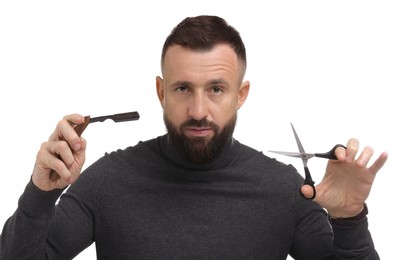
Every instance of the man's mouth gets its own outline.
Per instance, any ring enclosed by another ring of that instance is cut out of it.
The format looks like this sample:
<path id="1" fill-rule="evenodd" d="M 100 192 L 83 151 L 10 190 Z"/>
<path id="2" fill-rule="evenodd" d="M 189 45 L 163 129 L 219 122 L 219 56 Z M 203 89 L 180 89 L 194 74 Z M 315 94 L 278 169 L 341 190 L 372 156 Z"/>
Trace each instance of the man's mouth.
<path id="1" fill-rule="evenodd" d="M 212 132 L 213 134 L 213 129 L 208 127 L 187 127 L 185 131 L 185 134 L 189 137 L 205 137 L 211 135 Z"/>

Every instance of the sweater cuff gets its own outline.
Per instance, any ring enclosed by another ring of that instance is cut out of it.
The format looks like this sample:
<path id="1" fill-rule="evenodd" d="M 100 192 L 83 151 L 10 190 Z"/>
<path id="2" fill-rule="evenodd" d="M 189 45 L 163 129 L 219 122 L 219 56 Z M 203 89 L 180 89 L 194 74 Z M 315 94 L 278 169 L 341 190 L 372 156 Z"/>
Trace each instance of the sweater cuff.
<path id="1" fill-rule="evenodd" d="M 366 217 L 368 213 L 368 209 L 366 203 L 364 203 L 364 207 L 362 211 L 357 215 L 353 217 L 345 218 L 333 218 L 329 216 L 329 220 L 331 224 L 345 226 L 350 226 L 358 224 L 358 222 Z"/>
<path id="2" fill-rule="evenodd" d="M 370 247 L 373 243 L 370 233 L 368 229 L 368 220 L 366 215 L 360 219 L 352 224 L 353 225 L 348 224 L 344 225 L 345 224 L 333 224 L 332 222 L 332 227 L 334 235 L 334 245 L 338 248 L 346 249 L 359 248 Z"/>
<path id="3" fill-rule="evenodd" d="M 33 182 L 31 177 L 30 181 L 27 185 L 23 193 L 19 199 L 18 203 L 18 207 L 22 210 L 27 214 L 32 216 L 32 217 L 36 216 L 41 215 L 50 211 L 54 208 L 55 204 L 62 193 L 65 189 L 56 189 L 52 191 L 43 191 L 36 187 Z"/>

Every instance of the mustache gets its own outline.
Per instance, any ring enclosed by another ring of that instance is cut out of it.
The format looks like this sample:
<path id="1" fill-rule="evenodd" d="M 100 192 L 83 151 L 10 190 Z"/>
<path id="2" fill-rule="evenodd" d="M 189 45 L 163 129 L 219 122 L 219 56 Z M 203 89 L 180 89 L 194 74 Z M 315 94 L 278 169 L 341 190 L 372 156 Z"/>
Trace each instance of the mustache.
<path id="1" fill-rule="evenodd" d="M 189 127 L 209 127 L 215 129 L 219 127 L 216 124 L 205 119 L 200 120 L 190 119 L 189 119 L 182 124 L 180 128 L 183 129 Z"/>

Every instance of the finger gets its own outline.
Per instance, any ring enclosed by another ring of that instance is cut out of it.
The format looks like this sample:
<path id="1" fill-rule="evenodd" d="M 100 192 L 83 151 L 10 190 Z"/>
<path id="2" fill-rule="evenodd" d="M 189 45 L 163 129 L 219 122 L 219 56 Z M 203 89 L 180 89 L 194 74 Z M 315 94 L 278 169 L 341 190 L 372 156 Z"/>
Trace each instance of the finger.
<path id="1" fill-rule="evenodd" d="M 61 120 L 59 121 L 53 134 L 50 136 L 49 141 L 52 141 L 65 140 L 73 150 L 77 150 L 80 149 L 81 144 L 81 140 L 77 133 L 75 132 L 74 127 L 78 124 L 82 124 L 85 120 L 86 119 L 82 116 L 77 114 L 74 114 L 66 116 Z"/>
<path id="2" fill-rule="evenodd" d="M 78 150 L 74 151 L 74 160 L 78 162 L 78 163 L 83 165 L 84 161 L 85 161 L 86 151 L 86 145 L 87 143 L 85 139 L 81 137 L 81 148 Z"/>
<path id="3" fill-rule="evenodd" d="M 369 168 L 372 173 L 376 174 L 384 165 L 387 160 L 388 156 L 387 152 L 383 152 L 379 157 L 372 165 L 370 168 Z"/>
<path id="4" fill-rule="evenodd" d="M 69 183 L 71 182 L 71 177 L 72 177 L 71 173 L 68 169 L 64 163 L 64 162 L 59 159 L 55 158 L 53 158 L 48 161 L 48 163 L 52 169 L 50 174 L 56 174 L 61 178 L 64 182 Z M 53 178 L 53 177 L 54 176 L 50 175 L 50 177 L 53 181 L 57 180 L 57 178 Z"/>
<path id="5" fill-rule="evenodd" d="M 42 173 L 38 173 L 40 174 L 44 174 L 45 173 L 49 174 L 51 170 L 54 170 L 60 177 L 64 179 L 68 179 L 70 177 L 70 173 L 65 164 L 61 159 L 54 154 L 50 152 L 50 150 L 45 146 L 49 146 L 46 142 L 39 151 L 38 150 L 36 163 L 37 167 Z"/>
<path id="6" fill-rule="evenodd" d="M 81 124 L 85 122 L 85 120 L 83 116 L 79 114 L 71 114 L 66 116 L 65 117 L 64 115 L 63 120 L 65 120 L 75 125 Z"/>
<path id="7" fill-rule="evenodd" d="M 346 152 L 346 148 L 342 147 L 343 146 L 338 146 L 335 150 L 335 155 L 337 159 L 337 161 L 344 161 L 346 158 L 347 153 Z"/>
<path id="8" fill-rule="evenodd" d="M 304 197 L 310 199 L 316 194 L 313 193 L 315 193 L 314 189 L 309 185 L 303 185 L 300 190 Z"/>
<path id="9" fill-rule="evenodd" d="M 373 154 L 373 150 L 372 148 L 368 146 L 369 147 L 365 147 L 359 157 L 356 162 L 358 167 L 366 167 L 369 161 Z"/>
<path id="10" fill-rule="evenodd" d="M 346 153 L 347 154 L 346 159 L 347 162 L 352 162 L 354 160 L 359 148 L 359 141 L 357 140 L 358 139 L 352 138 L 347 142 L 347 146 Z"/>
<path id="11" fill-rule="evenodd" d="M 71 166 L 74 162 L 74 158 L 73 153 L 69 145 L 66 141 L 57 141 L 59 142 L 50 143 L 50 151 L 57 159 L 61 159 L 61 160 L 65 165 L 68 168 L 72 167 Z"/>
<path id="12" fill-rule="evenodd" d="M 46 169 L 47 171 L 51 170 L 50 175 L 51 180 L 55 181 L 61 178 L 64 183 L 69 184 L 73 183 L 78 177 L 80 173 L 82 167 L 85 161 L 86 140 L 82 138 L 82 145 L 80 150 L 73 152 L 69 146 L 65 141 L 49 142 L 42 144 L 40 152 L 39 151 L 37 161 L 41 169 Z"/>
<path id="13" fill-rule="evenodd" d="M 74 162 L 74 156 L 70 146 L 69 145 L 66 141 L 59 141 L 55 142 L 48 142 L 43 145 L 45 150 L 48 150 L 50 155 L 47 157 L 52 157 L 55 159 L 60 160 L 68 169 Z"/>
<path id="14" fill-rule="evenodd" d="M 76 177 L 80 174 L 81 168 L 83 165 L 85 161 L 86 140 L 83 138 L 81 138 L 81 147 L 79 150 L 73 151 L 66 142 L 59 142 L 53 146 L 53 149 L 55 149 L 55 152 L 58 153 L 58 158 L 59 158 L 64 162 L 65 166 L 69 171 L 71 175 L 70 178 L 76 179 Z"/>

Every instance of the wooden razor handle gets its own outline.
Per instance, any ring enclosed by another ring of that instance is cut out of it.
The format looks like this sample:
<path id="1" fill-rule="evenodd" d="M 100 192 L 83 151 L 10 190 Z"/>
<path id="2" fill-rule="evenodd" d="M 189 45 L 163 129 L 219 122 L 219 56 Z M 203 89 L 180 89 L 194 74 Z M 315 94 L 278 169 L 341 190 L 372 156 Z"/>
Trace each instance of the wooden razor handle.
<path id="1" fill-rule="evenodd" d="M 86 128 L 87 126 L 90 122 L 90 116 L 85 116 L 85 122 L 82 124 L 76 125 L 74 129 L 75 129 L 75 132 L 79 135 L 77 136 L 81 136 L 81 135 Z"/>

